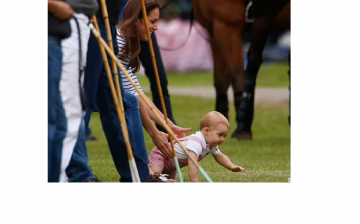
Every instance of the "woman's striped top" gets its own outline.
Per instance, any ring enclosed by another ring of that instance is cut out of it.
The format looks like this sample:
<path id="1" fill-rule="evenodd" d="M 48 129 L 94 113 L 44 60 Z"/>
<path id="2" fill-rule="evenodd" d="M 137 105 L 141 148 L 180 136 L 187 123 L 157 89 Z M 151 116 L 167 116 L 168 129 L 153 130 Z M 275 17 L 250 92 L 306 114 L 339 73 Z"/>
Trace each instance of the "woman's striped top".
<path id="1" fill-rule="evenodd" d="M 119 54 L 123 51 L 124 45 L 125 47 L 126 38 L 121 37 L 121 32 L 119 28 L 117 28 L 117 42 L 119 50 L 119 52 L 117 56 L 119 61 L 124 67 L 129 75 L 133 81 L 141 91 L 142 93 L 143 91 L 138 81 L 136 74 L 133 73 L 131 67 L 129 66 L 130 58 L 130 54 L 125 60 L 121 60 L 119 56 Z M 121 70 L 120 71 L 122 82 L 122 86 L 123 84 L 124 91 L 135 95 L 139 95 L 136 90 L 131 84 Z"/>

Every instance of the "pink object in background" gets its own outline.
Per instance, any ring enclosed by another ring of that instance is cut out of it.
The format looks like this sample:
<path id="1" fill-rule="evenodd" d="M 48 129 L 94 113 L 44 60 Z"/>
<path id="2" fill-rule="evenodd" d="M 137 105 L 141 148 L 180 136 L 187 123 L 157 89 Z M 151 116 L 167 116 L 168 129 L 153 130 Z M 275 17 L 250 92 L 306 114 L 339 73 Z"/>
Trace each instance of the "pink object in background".
<path id="1" fill-rule="evenodd" d="M 177 72 L 183 72 L 203 70 L 210 71 L 208 70 L 213 70 L 213 64 L 212 53 L 210 47 L 210 43 L 204 38 L 207 38 L 207 31 L 199 24 L 195 22 L 194 23 L 190 33 L 189 39 L 188 39 L 190 23 L 189 21 L 184 21 L 176 19 L 177 20 L 166 21 L 160 20 L 158 24 L 158 30 L 155 32 L 162 57 L 166 71 Z M 170 49 L 175 49 L 182 45 L 186 41 L 187 41 L 185 45 L 179 49 L 174 51 L 166 51 L 161 48 Z"/>

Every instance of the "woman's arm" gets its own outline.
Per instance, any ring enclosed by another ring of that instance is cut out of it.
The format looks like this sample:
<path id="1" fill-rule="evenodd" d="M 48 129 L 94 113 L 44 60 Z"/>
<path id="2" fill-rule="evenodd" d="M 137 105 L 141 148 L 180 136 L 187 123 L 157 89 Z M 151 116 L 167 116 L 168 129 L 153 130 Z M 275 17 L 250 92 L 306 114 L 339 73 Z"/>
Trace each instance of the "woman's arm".
<path id="1" fill-rule="evenodd" d="M 140 114 L 143 126 L 145 129 L 149 134 L 153 141 L 153 142 L 158 149 L 162 152 L 164 156 L 170 159 L 173 157 L 171 152 L 171 148 L 169 144 L 168 143 L 168 135 L 162 132 L 158 131 L 153 122 L 151 121 L 146 109 L 147 108 L 145 104 L 142 100 L 140 96 L 137 96 L 139 101 Z"/>
<path id="2" fill-rule="evenodd" d="M 146 108 L 149 115 L 151 119 L 157 123 L 158 124 L 162 126 L 162 123 L 157 116 L 156 117 L 152 110 L 148 105 Z M 150 102 L 152 108 L 159 114 L 161 119 L 164 120 L 165 120 L 165 116 L 163 114 L 154 104 L 149 97 L 144 94 L 144 95 L 148 100 L 148 102 Z M 172 125 L 172 122 L 170 120 L 168 121 L 171 122 Z"/>
<path id="3" fill-rule="evenodd" d="M 174 133 L 179 138 L 184 137 L 186 136 L 184 132 L 187 132 L 192 130 L 192 128 L 183 128 L 178 126 L 174 124 L 169 119 L 168 121 L 169 127 Z M 151 119 L 157 123 L 159 125 L 163 126 L 162 122 L 159 119 L 154 113 L 151 108 L 146 105 L 147 111 Z M 163 114 L 154 104 L 150 99 L 149 97 L 148 97 L 144 94 L 145 97 L 147 97 L 148 101 L 151 102 L 151 106 L 160 116 L 162 120 L 165 120 L 165 118 Z"/>

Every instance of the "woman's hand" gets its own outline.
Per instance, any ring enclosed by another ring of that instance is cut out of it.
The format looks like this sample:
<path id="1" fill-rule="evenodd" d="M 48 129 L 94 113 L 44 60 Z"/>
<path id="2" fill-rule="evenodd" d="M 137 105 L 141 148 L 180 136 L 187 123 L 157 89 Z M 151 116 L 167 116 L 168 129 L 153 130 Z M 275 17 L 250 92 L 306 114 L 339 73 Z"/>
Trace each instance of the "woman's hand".
<path id="1" fill-rule="evenodd" d="M 157 131 L 157 132 L 151 135 L 150 135 L 155 145 L 167 159 L 172 159 L 173 157 L 172 150 L 170 145 L 168 141 L 168 134 L 165 133 L 160 131 Z"/>
<path id="2" fill-rule="evenodd" d="M 192 128 L 183 128 L 178 126 L 174 124 L 171 124 L 170 127 L 171 129 L 177 137 L 177 138 L 181 138 L 186 136 L 184 132 L 187 132 L 192 130 Z"/>

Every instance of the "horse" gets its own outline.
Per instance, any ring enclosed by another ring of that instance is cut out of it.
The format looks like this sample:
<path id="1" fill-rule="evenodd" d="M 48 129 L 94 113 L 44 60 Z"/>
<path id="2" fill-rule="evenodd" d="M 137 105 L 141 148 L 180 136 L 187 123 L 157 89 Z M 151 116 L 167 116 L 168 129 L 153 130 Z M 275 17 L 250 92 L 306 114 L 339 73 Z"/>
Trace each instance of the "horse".
<path id="1" fill-rule="evenodd" d="M 246 24 L 246 11 L 250 2 L 246 0 L 192 0 L 194 17 L 208 32 L 209 36 L 209 40 L 213 56 L 214 66 L 214 85 L 216 92 L 216 97 L 215 110 L 221 113 L 229 120 L 229 111 L 227 91 L 231 84 L 233 88 L 237 127 L 231 137 L 240 140 L 252 140 L 252 134 L 251 127 L 254 116 L 254 96 L 257 74 L 262 62 L 262 54 L 267 40 L 271 32 L 275 30 L 283 30 L 290 29 L 290 0 L 252 0 L 253 14 L 253 21 L 251 33 L 251 43 L 248 52 L 248 63 L 245 71 L 244 69 L 243 48 L 242 34 Z"/>

